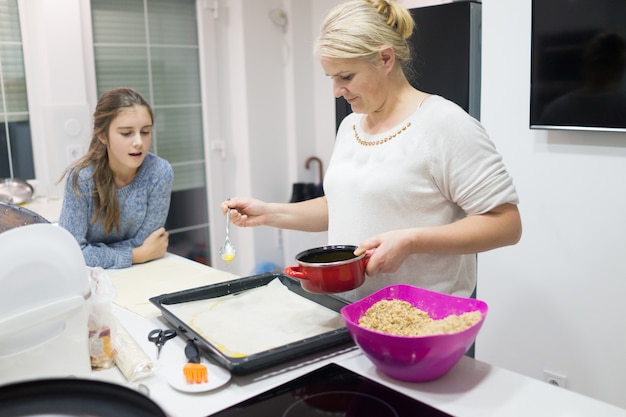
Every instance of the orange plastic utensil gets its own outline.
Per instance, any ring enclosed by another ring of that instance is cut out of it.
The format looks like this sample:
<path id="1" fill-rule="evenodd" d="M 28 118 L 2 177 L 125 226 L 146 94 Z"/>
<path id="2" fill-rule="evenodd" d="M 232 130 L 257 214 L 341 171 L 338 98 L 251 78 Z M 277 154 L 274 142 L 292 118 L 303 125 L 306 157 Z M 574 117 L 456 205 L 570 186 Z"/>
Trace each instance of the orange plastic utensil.
<path id="1" fill-rule="evenodd" d="M 187 384 L 199 384 L 208 382 L 208 378 L 207 369 L 204 364 L 188 362 L 184 367 L 183 370 L 185 378 Z"/>
<path id="2" fill-rule="evenodd" d="M 187 384 L 199 384 L 208 382 L 208 374 L 206 366 L 200 363 L 200 356 L 199 351 L 193 340 L 189 339 L 187 342 L 185 349 L 185 354 L 189 362 L 183 367 L 183 371 Z"/>

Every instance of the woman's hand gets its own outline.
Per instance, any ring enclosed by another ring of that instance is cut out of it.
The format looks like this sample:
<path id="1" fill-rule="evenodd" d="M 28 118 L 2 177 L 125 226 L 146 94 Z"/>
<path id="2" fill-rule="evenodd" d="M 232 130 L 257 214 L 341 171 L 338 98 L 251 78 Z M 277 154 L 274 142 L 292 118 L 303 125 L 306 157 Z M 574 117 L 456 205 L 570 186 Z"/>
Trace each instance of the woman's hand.
<path id="1" fill-rule="evenodd" d="M 224 214 L 230 209 L 230 221 L 234 224 L 241 227 L 265 226 L 302 231 L 318 232 L 327 230 L 328 224 L 328 209 L 325 196 L 296 203 L 268 203 L 253 198 L 241 197 L 234 197 L 222 202 L 221 209 Z"/>
<path id="2" fill-rule="evenodd" d="M 517 205 L 503 204 L 486 213 L 468 216 L 453 223 L 439 226 L 395 230 L 379 234 L 361 242 L 354 253 L 358 255 L 368 251 L 371 255 L 366 271 L 367 275 L 374 275 L 381 272 L 388 273 L 395 272 L 409 255 L 416 253 L 445 254 L 465 254 L 478 253 L 504 246 L 516 244 L 519 240 L 522 232 L 521 221 Z"/>
<path id="3" fill-rule="evenodd" d="M 169 240 L 169 234 L 163 226 L 149 235 L 144 241 L 141 246 L 134 248 L 132 252 L 132 264 L 142 263 L 163 257 L 167 251 Z"/>
<path id="4" fill-rule="evenodd" d="M 387 232 L 380 234 L 361 242 L 355 251 L 356 256 L 367 252 L 370 257 L 366 270 L 366 274 L 371 276 L 380 273 L 392 273 L 398 270 L 399 267 L 412 252 L 411 247 L 411 242 L 415 233 L 415 229 L 401 229 Z"/>
<path id="5" fill-rule="evenodd" d="M 249 198 L 235 197 L 221 203 L 221 209 L 224 214 L 230 209 L 230 219 L 232 223 L 240 227 L 250 227 L 263 225 L 267 224 L 268 204 L 260 200 Z"/>

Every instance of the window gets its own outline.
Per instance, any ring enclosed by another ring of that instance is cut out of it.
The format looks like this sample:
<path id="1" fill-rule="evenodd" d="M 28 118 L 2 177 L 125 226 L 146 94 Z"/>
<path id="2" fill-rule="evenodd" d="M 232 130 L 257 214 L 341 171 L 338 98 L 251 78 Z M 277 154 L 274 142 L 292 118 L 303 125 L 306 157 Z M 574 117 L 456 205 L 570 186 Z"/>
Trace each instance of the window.
<path id="1" fill-rule="evenodd" d="M 208 264 L 208 223 L 202 117 L 202 106 L 200 92 L 200 69 L 195 0 L 92 0 L 91 4 L 97 91 L 99 95 L 111 88 L 121 86 L 131 87 L 139 91 L 150 102 L 155 114 L 155 124 L 152 147 L 152 151 L 170 162 L 174 170 L 174 184 L 171 207 L 167 227 L 170 232 L 170 251 Z"/>
<path id="2" fill-rule="evenodd" d="M 31 139 L 23 54 L 17 4 L 17 0 L 0 0 L 0 177 L 5 178 L 16 177 L 26 179 L 31 179 L 35 178 Z"/>

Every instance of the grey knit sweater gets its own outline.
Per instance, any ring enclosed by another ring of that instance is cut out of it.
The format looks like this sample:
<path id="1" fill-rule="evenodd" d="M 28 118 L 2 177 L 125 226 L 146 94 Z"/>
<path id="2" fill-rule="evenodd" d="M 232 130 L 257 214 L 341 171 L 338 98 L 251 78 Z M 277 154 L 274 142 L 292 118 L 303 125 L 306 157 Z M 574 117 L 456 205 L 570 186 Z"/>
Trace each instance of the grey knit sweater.
<path id="1" fill-rule="evenodd" d="M 76 196 L 69 178 L 66 184 L 59 225 L 68 230 L 77 240 L 81 248 L 87 266 L 107 268 L 124 268 L 132 265 L 132 249 L 141 245 L 147 236 L 165 224 L 169 210 L 173 180 L 173 169 L 167 161 L 149 152 L 133 181 L 125 187 L 117 190 L 120 210 L 120 228 L 106 234 L 100 222 L 91 225 L 90 220 L 93 216 L 94 210 L 92 194 L 94 189 L 91 166 L 84 169 L 78 174 L 80 195 Z"/>

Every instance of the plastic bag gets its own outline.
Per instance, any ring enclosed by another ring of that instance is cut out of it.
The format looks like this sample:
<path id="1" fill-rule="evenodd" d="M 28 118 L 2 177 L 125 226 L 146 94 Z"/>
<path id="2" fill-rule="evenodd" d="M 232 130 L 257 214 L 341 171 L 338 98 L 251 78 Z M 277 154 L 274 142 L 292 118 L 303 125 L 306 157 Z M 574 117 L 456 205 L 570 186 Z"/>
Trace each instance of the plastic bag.
<path id="1" fill-rule="evenodd" d="M 112 313 L 111 304 L 116 297 L 116 292 L 111 280 L 103 268 L 98 267 L 96 268 L 88 268 L 90 280 L 91 290 L 90 310 L 88 323 L 89 329 L 89 348 L 92 369 L 107 369 L 114 366 L 114 347 L 112 341 L 115 323 L 115 318 Z"/>

